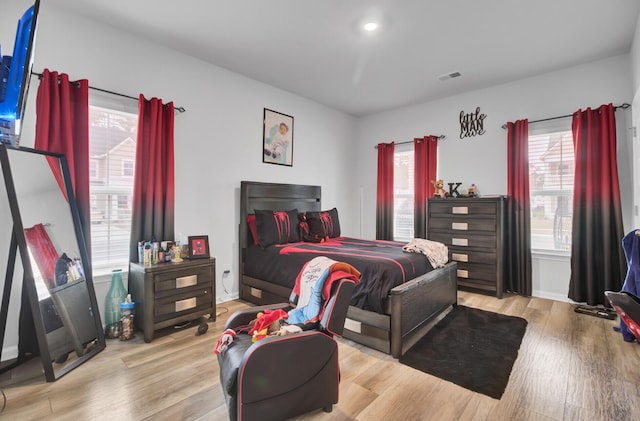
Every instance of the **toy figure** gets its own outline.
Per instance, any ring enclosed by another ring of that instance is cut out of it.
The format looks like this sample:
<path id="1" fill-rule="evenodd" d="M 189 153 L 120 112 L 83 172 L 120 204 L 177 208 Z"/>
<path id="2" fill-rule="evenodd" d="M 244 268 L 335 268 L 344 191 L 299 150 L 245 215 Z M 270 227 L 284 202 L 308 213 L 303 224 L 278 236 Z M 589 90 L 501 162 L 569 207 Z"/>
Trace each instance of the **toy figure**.
<path id="1" fill-rule="evenodd" d="M 444 198 L 448 196 L 448 192 L 443 188 L 445 182 L 441 179 L 437 180 L 438 181 L 431 180 L 431 184 L 434 186 L 434 190 L 433 197 L 437 197 Z"/>

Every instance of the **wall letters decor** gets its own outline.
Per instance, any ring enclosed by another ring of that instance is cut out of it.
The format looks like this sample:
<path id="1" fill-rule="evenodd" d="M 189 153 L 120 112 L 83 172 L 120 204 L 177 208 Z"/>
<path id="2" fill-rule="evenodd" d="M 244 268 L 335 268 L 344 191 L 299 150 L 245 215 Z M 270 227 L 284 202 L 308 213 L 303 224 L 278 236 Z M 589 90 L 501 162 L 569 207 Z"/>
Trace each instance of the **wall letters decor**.
<path id="1" fill-rule="evenodd" d="M 483 113 L 480 113 L 480 107 L 476 107 L 475 113 L 471 113 L 465 114 L 463 110 L 460 113 L 460 139 L 473 136 L 480 135 L 484 134 L 485 132 L 483 125 L 484 120 L 487 116 Z"/>

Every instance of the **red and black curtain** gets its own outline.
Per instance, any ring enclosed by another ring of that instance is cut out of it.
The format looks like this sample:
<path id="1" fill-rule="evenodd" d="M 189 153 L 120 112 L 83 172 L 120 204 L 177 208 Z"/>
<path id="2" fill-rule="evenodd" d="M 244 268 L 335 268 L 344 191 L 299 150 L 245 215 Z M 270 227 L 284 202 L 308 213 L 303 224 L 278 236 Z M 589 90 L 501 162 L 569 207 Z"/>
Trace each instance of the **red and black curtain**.
<path id="1" fill-rule="evenodd" d="M 87 80 L 70 81 L 68 75 L 45 69 L 41 77 L 36 100 L 36 116 L 35 149 L 64 154 L 68 163 L 71 180 L 87 249 L 91 250 L 90 231 L 89 156 L 89 85 Z M 52 169 L 64 194 L 65 191 L 59 164 L 49 161 Z"/>
<path id="2" fill-rule="evenodd" d="M 393 240 L 394 193 L 394 142 L 387 144 L 383 143 L 377 144 L 378 156 L 377 179 L 376 223 L 376 239 L 381 240 Z"/>
<path id="3" fill-rule="evenodd" d="M 532 265 L 531 255 L 530 220 L 529 160 L 528 149 L 528 119 L 507 123 L 508 135 L 508 191 L 506 224 L 507 252 L 507 275 L 505 285 L 507 290 L 523 295 L 530 296 L 532 292 L 532 275 L 531 271 Z"/>
<path id="4" fill-rule="evenodd" d="M 437 152 L 438 136 L 426 136 L 423 138 L 414 138 L 414 237 L 419 238 L 426 238 L 427 199 L 430 195 L 432 185 L 430 181 L 436 179 L 437 159 Z"/>
<path id="5" fill-rule="evenodd" d="M 140 94 L 139 99 L 139 107 L 134 186 L 132 208 L 132 219 L 130 253 L 130 261 L 134 262 L 138 261 L 137 241 L 156 239 L 158 241 L 174 239 L 174 211 L 175 207 L 174 184 L 174 107 L 173 102 L 164 105 L 161 99 L 155 98 L 147 100 Z"/>
<path id="6" fill-rule="evenodd" d="M 609 290 L 617 291 L 621 289 L 626 267 L 621 241 L 624 237 L 616 154 L 616 135 L 615 110 L 611 103 L 595 109 L 578 110 L 573 116 L 572 126 L 575 160 L 572 233 L 571 266 L 571 274 L 568 297 L 577 302 L 585 302 L 590 305 L 606 304 L 604 291 Z"/>

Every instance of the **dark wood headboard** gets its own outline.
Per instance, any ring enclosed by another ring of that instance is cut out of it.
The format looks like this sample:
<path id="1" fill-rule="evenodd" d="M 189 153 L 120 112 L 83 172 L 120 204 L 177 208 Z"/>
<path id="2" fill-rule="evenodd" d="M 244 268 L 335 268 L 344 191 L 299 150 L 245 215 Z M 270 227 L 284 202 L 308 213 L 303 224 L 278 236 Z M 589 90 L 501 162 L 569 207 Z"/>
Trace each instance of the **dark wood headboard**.
<path id="1" fill-rule="evenodd" d="M 251 238 L 246 221 L 247 216 L 254 213 L 254 209 L 267 210 L 286 210 L 297 209 L 301 212 L 316 211 L 321 211 L 321 187 L 319 186 L 255 182 L 251 181 L 241 181 L 240 204 L 239 239 L 240 281 L 243 274 L 243 265 L 246 247 Z"/>

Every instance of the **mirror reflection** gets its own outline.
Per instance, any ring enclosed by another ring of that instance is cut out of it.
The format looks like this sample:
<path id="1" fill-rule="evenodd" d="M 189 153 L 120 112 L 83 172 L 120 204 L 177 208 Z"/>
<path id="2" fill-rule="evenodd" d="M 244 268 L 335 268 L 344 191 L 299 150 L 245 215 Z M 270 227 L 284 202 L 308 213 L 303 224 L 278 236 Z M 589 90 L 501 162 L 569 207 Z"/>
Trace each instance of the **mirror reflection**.
<path id="1" fill-rule="evenodd" d="M 23 359 L 30 355 L 39 354 L 38 341 L 46 343 L 49 361 L 42 360 L 47 375 L 47 364 L 51 364 L 54 378 L 58 377 L 104 348 L 104 337 L 98 333 L 101 329 L 92 281 L 85 276 L 85 264 L 81 251 L 73 215 L 68 201 L 59 158 L 39 154 L 25 148 L 20 149 L 6 148 L 26 244 L 29 264 L 23 265 L 19 252 L 16 261 L 6 331 L 2 352 L 2 364 L 13 359 Z M 41 323 L 43 337 L 38 337 L 33 330 L 34 326 L 24 319 L 32 313 L 24 311 L 25 302 L 29 307 L 29 300 L 24 300 L 19 290 L 27 288 L 23 281 L 34 283 L 41 320 L 33 320 L 36 324 Z M 11 213 L 7 212 L 2 225 L 4 242 L 8 245 L 11 239 Z M 8 185 L 4 192 L 10 191 Z"/>

